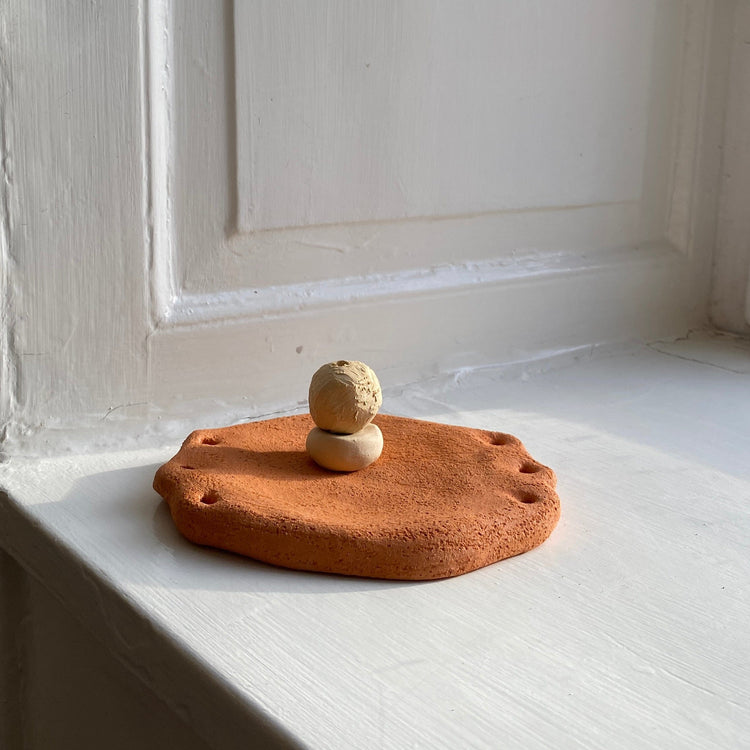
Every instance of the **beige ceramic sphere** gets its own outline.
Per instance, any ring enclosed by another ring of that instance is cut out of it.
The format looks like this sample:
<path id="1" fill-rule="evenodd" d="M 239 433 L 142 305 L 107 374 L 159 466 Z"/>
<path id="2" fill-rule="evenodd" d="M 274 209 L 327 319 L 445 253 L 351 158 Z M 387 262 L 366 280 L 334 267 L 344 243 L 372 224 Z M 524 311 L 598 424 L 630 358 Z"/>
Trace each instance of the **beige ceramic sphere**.
<path id="1" fill-rule="evenodd" d="M 382 403 L 382 395 L 380 385 L 376 375 L 366 364 L 358 361 L 339 360 L 322 366 L 312 377 L 309 390 L 309 408 L 312 419 L 320 429 L 339 434 L 353 434 L 364 428 L 373 419 Z"/>

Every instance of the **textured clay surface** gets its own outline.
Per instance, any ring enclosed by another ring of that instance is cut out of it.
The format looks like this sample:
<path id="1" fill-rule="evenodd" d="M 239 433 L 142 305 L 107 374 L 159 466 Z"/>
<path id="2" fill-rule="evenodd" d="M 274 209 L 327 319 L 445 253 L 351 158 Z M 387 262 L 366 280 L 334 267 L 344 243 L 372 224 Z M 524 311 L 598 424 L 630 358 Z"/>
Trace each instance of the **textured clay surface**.
<path id="1" fill-rule="evenodd" d="M 384 436 L 384 449 L 379 461 L 360 471 L 343 474 L 320 468 L 305 451 L 306 436 L 314 425 L 309 415 L 299 415 L 211 430 L 193 431 L 176 456 L 157 471 L 153 486 L 167 501 L 177 529 L 192 542 L 221 548 L 283 567 L 386 579 L 423 580 L 456 576 L 532 549 L 548 537 L 559 519 L 560 509 L 553 471 L 532 459 L 518 439 L 507 434 L 384 415 L 375 418 Z"/>

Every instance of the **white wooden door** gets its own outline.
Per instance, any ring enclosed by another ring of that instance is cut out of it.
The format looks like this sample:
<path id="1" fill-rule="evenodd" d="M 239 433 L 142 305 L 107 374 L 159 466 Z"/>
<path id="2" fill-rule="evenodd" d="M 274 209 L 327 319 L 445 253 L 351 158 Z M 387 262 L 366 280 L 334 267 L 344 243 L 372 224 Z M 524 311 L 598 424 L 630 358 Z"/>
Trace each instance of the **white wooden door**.
<path id="1" fill-rule="evenodd" d="M 43 449 L 178 436 L 185 425 L 218 413 L 228 422 L 303 401 L 311 371 L 334 357 L 360 358 L 374 366 L 386 386 L 470 367 L 521 360 L 624 339 L 680 334 L 706 319 L 722 120 L 720 114 L 734 4 L 697 0 L 567 0 L 551 3 L 372 0 L 267 0 L 68 3 L 12 1 L 0 13 L 3 54 L 3 412 L 10 443 Z"/>

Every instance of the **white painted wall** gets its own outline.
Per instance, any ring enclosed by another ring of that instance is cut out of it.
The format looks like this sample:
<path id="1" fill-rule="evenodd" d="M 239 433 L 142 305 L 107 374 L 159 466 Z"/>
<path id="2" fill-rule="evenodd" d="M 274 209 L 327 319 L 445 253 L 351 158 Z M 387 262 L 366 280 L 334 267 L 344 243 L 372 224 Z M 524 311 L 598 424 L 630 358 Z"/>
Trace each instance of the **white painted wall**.
<path id="1" fill-rule="evenodd" d="M 730 35 L 737 3 L 706 0 L 572 0 L 543 6 L 509 1 L 462 4 L 447 2 L 203 2 L 144 0 L 140 4 L 19 2 L 0 11 L 3 102 L 2 154 L 3 350 L 2 409 L 9 450 L 36 451 L 162 440 L 208 418 L 232 421 L 304 400 L 309 374 L 323 361 L 344 356 L 371 362 L 387 386 L 463 368 L 531 358 L 597 343 L 675 335 L 706 321 Z M 739 88 L 736 43 L 730 87 Z"/>

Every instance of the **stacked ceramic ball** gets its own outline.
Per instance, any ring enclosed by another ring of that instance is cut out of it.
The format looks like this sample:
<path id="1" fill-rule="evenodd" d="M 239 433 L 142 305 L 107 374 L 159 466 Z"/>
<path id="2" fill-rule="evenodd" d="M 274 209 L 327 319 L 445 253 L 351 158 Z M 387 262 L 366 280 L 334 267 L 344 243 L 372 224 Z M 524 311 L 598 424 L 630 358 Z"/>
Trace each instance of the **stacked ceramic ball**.
<path id="1" fill-rule="evenodd" d="M 383 438 L 380 429 L 371 422 L 382 403 L 381 389 L 376 374 L 365 364 L 358 361 L 339 360 L 322 366 L 312 377 L 309 392 L 309 405 L 311 417 L 317 426 L 309 433 L 306 443 L 307 451 L 316 463 L 324 468 L 336 471 L 353 471 L 364 468 L 379 458 L 383 447 Z"/>

